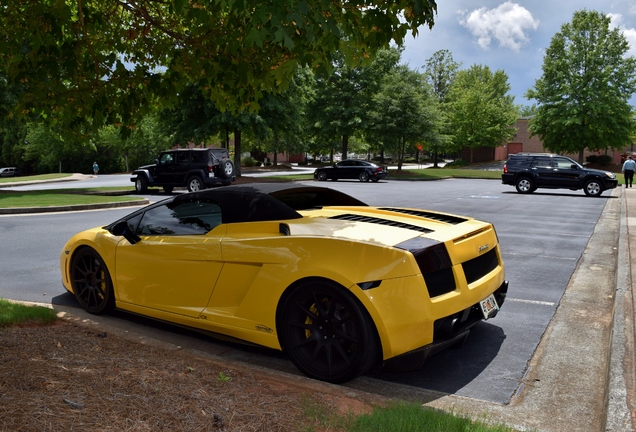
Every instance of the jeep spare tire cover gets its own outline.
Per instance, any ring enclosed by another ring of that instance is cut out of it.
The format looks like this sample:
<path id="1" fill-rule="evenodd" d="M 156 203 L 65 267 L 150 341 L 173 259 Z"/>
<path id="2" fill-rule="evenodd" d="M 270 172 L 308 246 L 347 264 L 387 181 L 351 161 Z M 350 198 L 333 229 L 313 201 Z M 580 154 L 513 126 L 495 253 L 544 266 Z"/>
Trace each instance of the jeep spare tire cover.
<path id="1" fill-rule="evenodd" d="M 220 176 L 224 178 L 232 178 L 235 174 L 234 165 L 231 160 L 227 159 L 220 161 L 219 165 L 220 171 Z"/>

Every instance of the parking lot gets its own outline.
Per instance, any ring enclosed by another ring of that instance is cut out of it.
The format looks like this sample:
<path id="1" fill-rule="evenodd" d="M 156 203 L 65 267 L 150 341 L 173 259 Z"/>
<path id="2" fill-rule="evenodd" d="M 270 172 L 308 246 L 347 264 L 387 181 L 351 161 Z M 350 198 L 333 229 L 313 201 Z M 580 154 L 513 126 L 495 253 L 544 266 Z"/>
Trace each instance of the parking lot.
<path id="1" fill-rule="evenodd" d="M 607 191 L 601 198 L 588 198 L 582 192 L 552 191 L 522 195 L 494 180 L 464 180 L 453 179 L 440 181 L 383 181 L 379 183 L 362 183 L 355 181 L 330 182 L 320 184 L 344 191 L 372 205 L 387 205 L 433 209 L 473 217 L 495 223 L 511 288 L 507 300 L 497 318 L 478 325 L 461 348 L 445 351 L 429 359 L 421 371 L 401 374 L 373 373 L 364 378 L 386 385 L 396 384 L 499 403 L 508 403 L 522 383 L 529 362 L 558 305 L 571 276 L 607 201 L 613 199 Z M 104 210 L 79 213 L 0 217 L 0 226 L 4 247 L 13 247 L 15 252 L 1 262 L 0 296 L 18 300 L 45 301 L 73 307 L 74 298 L 65 293 L 60 283 L 57 262 L 61 246 L 71 233 L 95 225 L 102 225 L 118 218 L 130 210 Z M 170 327 L 159 327 L 158 337 L 176 337 L 183 343 L 183 337 L 190 337 L 199 350 L 291 373 L 298 373 L 284 355 L 260 349 L 250 349 L 187 334 Z M 155 327 L 154 323 L 124 315 L 110 318 L 127 327 Z"/>

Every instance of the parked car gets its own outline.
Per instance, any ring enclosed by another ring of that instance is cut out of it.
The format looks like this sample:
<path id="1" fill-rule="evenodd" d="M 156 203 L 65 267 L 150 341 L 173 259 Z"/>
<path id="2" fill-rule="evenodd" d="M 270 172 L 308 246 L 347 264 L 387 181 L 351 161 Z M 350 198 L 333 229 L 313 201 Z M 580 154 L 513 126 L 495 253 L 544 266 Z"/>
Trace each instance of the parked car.
<path id="1" fill-rule="evenodd" d="M 411 208 L 371 207 L 344 193 L 328 188 L 286 183 L 263 183 L 224 187 L 177 195 L 145 207 L 108 225 L 79 232 L 68 241 L 61 252 L 60 263 L 63 284 L 87 312 L 101 314 L 116 308 L 287 352 L 293 363 L 309 377 L 336 383 L 348 381 L 382 363 L 389 370 L 413 370 L 421 367 L 427 356 L 464 341 L 473 326 L 496 315 L 504 301 L 508 288 L 496 232 L 492 224 L 461 216 Z"/>
<path id="2" fill-rule="evenodd" d="M 156 164 L 143 166 L 134 171 L 131 181 L 135 183 L 136 192 L 143 193 L 150 187 L 162 187 L 164 191 L 170 193 L 176 187 L 187 187 L 188 191 L 196 191 L 215 186 L 224 185 L 229 185 L 236 179 L 234 166 L 226 149 L 207 148 L 203 149 L 178 149 L 161 152 Z"/>
<path id="3" fill-rule="evenodd" d="M 503 184 L 515 186 L 518 192 L 523 194 L 532 193 L 538 188 L 579 190 L 583 189 L 586 195 L 596 197 L 601 195 L 604 190 L 616 188 L 618 181 L 614 173 L 607 171 L 587 168 L 567 157 L 554 154 L 532 153 L 518 153 L 510 156 L 503 168 L 502 179 Z"/>
<path id="4" fill-rule="evenodd" d="M 388 171 L 386 166 L 380 166 L 370 162 L 362 160 L 350 159 L 338 162 L 331 166 L 317 168 L 314 173 L 314 178 L 320 181 L 346 179 L 357 179 L 363 182 L 371 181 L 376 182 L 388 176 Z"/>
<path id="5" fill-rule="evenodd" d="M 20 176 L 21 173 L 19 168 L 15 167 L 6 167 L 4 168 L 0 168 L 0 177 L 9 177 Z"/>

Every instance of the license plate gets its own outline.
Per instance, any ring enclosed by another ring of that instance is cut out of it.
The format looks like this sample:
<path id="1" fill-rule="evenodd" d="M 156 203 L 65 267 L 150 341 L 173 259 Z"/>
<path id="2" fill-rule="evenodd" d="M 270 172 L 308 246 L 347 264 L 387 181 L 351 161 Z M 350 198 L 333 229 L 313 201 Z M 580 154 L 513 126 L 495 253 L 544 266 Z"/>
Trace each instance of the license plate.
<path id="1" fill-rule="evenodd" d="M 485 299 L 480 301 L 480 306 L 485 319 L 488 319 L 494 311 L 498 311 L 499 307 L 494 296 L 492 294 Z"/>

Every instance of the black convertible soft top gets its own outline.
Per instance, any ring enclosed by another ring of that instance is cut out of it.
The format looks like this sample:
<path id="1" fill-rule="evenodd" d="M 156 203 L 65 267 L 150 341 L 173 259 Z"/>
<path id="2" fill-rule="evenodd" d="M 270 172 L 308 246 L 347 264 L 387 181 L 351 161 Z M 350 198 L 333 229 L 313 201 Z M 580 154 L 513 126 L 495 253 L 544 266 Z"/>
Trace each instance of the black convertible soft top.
<path id="1" fill-rule="evenodd" d="M 200 200 L 214 200 L 221 206 L 223 223 L 232 223 L 294 219 L 303 217 L 296 211 L 320 208 L 326 206 L 367 206 L 363 202 L 334 189 L 289 183 L 250 183 L 252 184 L 236 185 L 177 195 L 172 202 Z"/>

